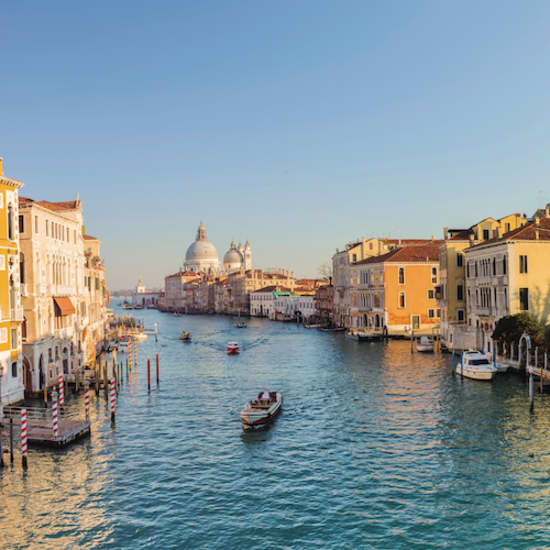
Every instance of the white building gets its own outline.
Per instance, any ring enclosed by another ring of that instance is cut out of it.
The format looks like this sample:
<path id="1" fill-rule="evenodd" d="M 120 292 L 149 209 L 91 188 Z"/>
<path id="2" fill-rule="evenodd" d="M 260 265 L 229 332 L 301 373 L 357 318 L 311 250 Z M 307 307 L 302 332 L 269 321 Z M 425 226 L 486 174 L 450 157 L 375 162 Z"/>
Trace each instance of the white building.
<path id="1" fill-rule="evenodd" d="M 260 317 L 266 317 L 270 319 L 275 319 L 275 302 L 277 298 L 282 295 L 290 295 L 292 289 L 277 285 L 272 285 L 260 289 L 250 294 L 250 312 L 251 316 Z"/>
<path id="2" fill-rule="evenodd" d="M 218 253 L 216 248 L 212 243 L 208 241 L 206 229 L 201 222 L 198 228 L 195 241 L 188 247 L 183 268 L 184 271 L 192 271 L 199 274 L 218 275 L 224 273 L 226 274 L 237 271 L 245 271 L 252 268 L 251 253 L 251 247 L 247 240 L 244 247 L 240 244 L 237 246 L 233 240 L 229 249 L 224 256 L 223 265 L 220 265 Z"/>
<path id="3" fill-rule="evenodd" d="M 139 279 L 134 292 L 132 295 L 132 305 L 142 307 L 149 307 L 156 308 L 158 304 L 161 293 L 160 291 L 150 290 L 146 289 L 141 279 Z"/>

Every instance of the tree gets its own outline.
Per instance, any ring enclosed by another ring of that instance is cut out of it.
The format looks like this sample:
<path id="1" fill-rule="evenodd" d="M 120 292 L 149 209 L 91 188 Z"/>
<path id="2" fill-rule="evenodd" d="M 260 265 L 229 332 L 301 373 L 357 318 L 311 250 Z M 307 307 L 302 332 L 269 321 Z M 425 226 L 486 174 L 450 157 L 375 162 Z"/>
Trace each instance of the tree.
<path id="1" fill-rule="evenodd" d="M 325 262 L 319 266 L 318 271 L 322 278 L 329 280 L 332 278 L 333 273 L 332 268 L 332 264 L 328 262 Z"/>
<path id="2" fill-rule="evenodd" d="M 495 325 L 495 329 L 491 337 L 495 340 L 502 341 L 507 343 L 518 342 L 524 332 L 528 334 L 535 346 L 543 346 L 545 339 L 545 326 L 535 317 L 528 313 L 520 313 L 518 314 L 505 316 L 498 320 Z"/>

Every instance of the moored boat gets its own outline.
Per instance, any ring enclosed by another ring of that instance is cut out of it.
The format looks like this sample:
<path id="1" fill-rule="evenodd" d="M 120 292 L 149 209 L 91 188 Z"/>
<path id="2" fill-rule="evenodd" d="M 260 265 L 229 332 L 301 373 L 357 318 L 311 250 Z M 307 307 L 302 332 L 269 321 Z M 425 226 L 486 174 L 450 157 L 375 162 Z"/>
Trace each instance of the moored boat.
<path id="1" fill-rule="evenodd" d="M 248 430 L 259 428 L 265 426 L 273 420 L 281 410 L 283 400 L 281 392 L 271 391 L 261 391 L 255 399 L 253 399 L 246 403 L 240 414 L 243 429 Z"/>
<path id="2" fill-rule="evenodd" d="M 127 353 L 129 348 L 130 342 L 130 338 L 126 335 L 122 337 L 121 336 L 116 345 L 116 347 L 118 351 L 123 353 Z"/>
<path id="3" fill-rule="evenodd" d="M 342 332 L 346 330 L 345 327 L 320 327 L 318 330 L 325 332 Z"/>
<path id="4" fill-rule="evenodd" d="M 476 350 L 469 350 L 462 353 L 460 361 L 456 368 L 456 374 L 475 380 L 490 381 L 498 371 L 493 364 L 484 354 Z"/>
<path id="5" fill-rule="evenodd" d="M 240 353 L 239 345 L 238 342 L 232 341 L 231 341 L 227 343 L 227 345 L 226 350 L 228 355 L 235 355 Z"/>
<path id="6" fill-rule="evenodd" d="M 419 352 L 434 352 L 434 343 L 433 339 L 429 336 L 421 336 L 415 340 L 416 350 Z"/>

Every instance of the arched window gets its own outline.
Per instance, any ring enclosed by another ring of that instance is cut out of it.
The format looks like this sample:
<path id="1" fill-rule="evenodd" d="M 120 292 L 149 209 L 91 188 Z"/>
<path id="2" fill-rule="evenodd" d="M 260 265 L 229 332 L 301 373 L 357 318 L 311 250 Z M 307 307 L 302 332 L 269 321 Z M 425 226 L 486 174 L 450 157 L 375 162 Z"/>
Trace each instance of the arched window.
<path id="1" fill-rule="evenodd" d="M 8 239 L 10 240 L 14 240 L 14 219 L 13 208 L 11 204 L 8 207 Z"/>
<path id="2" fill-rule="evenodd" d="M 18 362 L 13 362 L 11 366 L 12 372 L 12 377 L 14 377 L 14 378 L 18 376 L 17 363 Z"/>
<path id="3" fill-rule="evenodd" d="M 14 318 L 16 305 L 16 295 L 15 286 L 13 278 L 13 276 L 10 276 L 9 283 L 9 288 L 10 308 L 12 316 L 12 320 Z"/>
<path id="4" fill-rule="evenodd" d="M 405 282 L 405 272 L 403 267 L 400 267 L 399 269 L 398 276 L 398 280 L 399 284 L 404 284 Z"/>
<path id="5" fill-rule="evenodd" d="M 22 253 L 20 253 L 20 280 L 21 284 L 24 284 L 25 282 L 25 271 L 24 254 Z"/>

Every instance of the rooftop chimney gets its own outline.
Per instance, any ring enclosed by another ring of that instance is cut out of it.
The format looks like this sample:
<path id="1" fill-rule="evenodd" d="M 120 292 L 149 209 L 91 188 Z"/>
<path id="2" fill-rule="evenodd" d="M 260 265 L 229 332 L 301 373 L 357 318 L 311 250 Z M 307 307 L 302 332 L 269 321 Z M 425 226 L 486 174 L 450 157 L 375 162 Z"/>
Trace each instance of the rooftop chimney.
<path id="1" fill-rule="evenodd" d="M 550 216 L 550 204 L 547 204 L 545 208 L 545 214 L 546 218 L 549 218 Z M 0 160 L 0 166 L 1 164 L 1 158 Z M 1 169 L 0 171 L 0 176 L 1 174 Z"/>
<path id="2" fill-rule="evenodd" d="M 449 227 L 445 227 L 444 226 L 443 231 L 444 240 L 448 240 L 449 235 L 448 228 Z"/>
<path id="3" fill-rule="evenodd" d="M 537 217 L 535 217 L 535 225 L 538 226 L 540 225 L 540 219 L 537 215 Z"/>
<path id="4" fill-rule="evenodd" d="M 470 247 L 474 246 L 474 237 L 473 233 L 470 233 L 469 236 L 469 245 Z"/>

